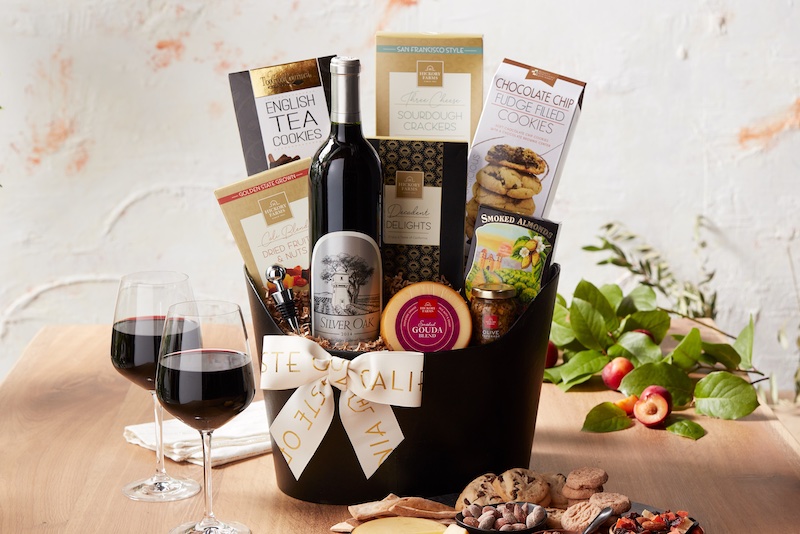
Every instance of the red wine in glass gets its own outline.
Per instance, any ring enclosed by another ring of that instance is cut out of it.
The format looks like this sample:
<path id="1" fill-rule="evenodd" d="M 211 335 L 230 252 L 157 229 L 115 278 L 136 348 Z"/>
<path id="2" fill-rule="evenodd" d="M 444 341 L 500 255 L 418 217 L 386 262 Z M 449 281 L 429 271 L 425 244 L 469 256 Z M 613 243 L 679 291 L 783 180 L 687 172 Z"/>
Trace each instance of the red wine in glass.
<path id="1" fill-rule="evenodd" d="M 145 317 L 127 318 L 114 324 L 112 331 L 112 345 L 111 356 L 114 367 L 124 376 L 137 385 L 147 390 L 155 390 L 155 381 L 156 365 L 159 353 L 165 316 L 151 316 Z M 185 345 L 200 346 L 199 329 L 183 329 L 181 336 L 186 337 Z"/>
<path id="2" fill-rule="evenodd" d="M 199 431 L 203 445 L 205 512 L 201 520 L 186 522 L 171 530 L 169 534 L 250 534 L 250 528 L 238 522 L 218 520 L 212 510 L 211 441 L 212 432 L 246 409 L 255 396 L 255 381 L 246 330 L 240 308 L 237 304 L 223 301 L 192 301 L 172 305 L 168 311 L 157 365 L 155 391 L 164 408 L 178 419 Z M 200 346 L 185 333 L 200 328 Z"/>
<path id="3" fill-rule="evenodd" d="M 157 392 L 165 409 L 173 415 L 199 431 L 217 429 L 244 410 L 251 402 L 255 393 L 253 370 L 249 355 L 237 351 L 217 349 L 198 349 L 166 355 L 161 361 L 161 370 L 163 377 L 159 380 Z"/>
<path id="4" fill-rule="evenodd" d="M 162 408 L 155 394 L 155 373 L 162 337 L 162 332 L 169 306 L 175 303 L 192 299 L 193 295 L 187 274 L 168 271 L 148 271 L 129 274 L 122 277 L 118 291 L 112 330 L 110 354 L 113 366 L 129 380 L 150 393 L 154 410 L 156 446 L 156 469 L 153 476 L 132 482 L 123 487 L 123 494 L 134 500 L 153 502 L 173 501 L 189 497 L 199 492 L 200 486 L 195 480 L 172 477 L 167 474 L 164 465 L 162 430 Z M 185 334 L 187 345 L 200 346 L 199 330 L 187 330 Z"/>

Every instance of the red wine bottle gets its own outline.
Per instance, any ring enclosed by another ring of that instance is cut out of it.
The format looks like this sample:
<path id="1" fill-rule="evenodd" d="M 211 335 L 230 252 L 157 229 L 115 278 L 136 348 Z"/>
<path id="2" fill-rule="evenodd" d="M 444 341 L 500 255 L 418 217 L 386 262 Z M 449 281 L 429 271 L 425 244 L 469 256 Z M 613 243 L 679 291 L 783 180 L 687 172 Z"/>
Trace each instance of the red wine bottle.
<path id="1" fill-rule="evenodd" d="M 361 126 L 359 95 L 360 63 L 358 59 L 336 56 L 330 63 L 332 100 L 330 135 L 312 159 L 310 169 L 310 236 L 312 248 L 311 271 L 311 318 L 312 334 L 335 343 L 369 341 L 378 338 L 382 305 L 382 271 L 379 247 L 382 182 L 381 166 L 376 151 L 364 137 Z"/>

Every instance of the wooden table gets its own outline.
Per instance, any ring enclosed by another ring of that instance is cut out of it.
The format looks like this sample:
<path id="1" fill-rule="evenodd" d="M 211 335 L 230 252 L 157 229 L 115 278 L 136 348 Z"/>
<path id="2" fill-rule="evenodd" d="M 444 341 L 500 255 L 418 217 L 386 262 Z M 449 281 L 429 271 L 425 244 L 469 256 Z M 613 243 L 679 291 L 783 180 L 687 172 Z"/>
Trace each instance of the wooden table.
<path id="1" fill-rule="evenodd" d="M 110 329 L 109 325 L 47 326 L 36 336 L 0 388 L 0 532 L 117 533 L 166 532 L 170 527 L 202 515 L 203 499 L 199 496 L 175 503 L 144 503 L 129 501 L 120 490 L 126 482 L 148 475 L 155 465 L 153 452 L 126 443 L 121 434 L 125 425 L 152 421 L 150 396 L 113 370 L 109 357 Z M 616 399 L 618 394 L 590 386 L 579 392 L 564 393 L 550 384 L 543 386 L 531 465 L 535 470 L 564 472 L 583 465 L 602 466 L 611 475 L 605 489 L 627 493 L 633 500 L 664 508 L 687 509 L 701 521 L 707 533 L 798 532 L 797 505 L 800 498 L 800 446 L 765 406 L 742 421 L 726 421 L 698 418 L 709 434 L 696 442 L 639 425 L 625 431 L 608 434 L 581 433 L 580 428 L 586 412 L 599 401 Z M 215 510 L 217 517 L 235 519 L 249 525 L 255 533 L 326 533 L 332 525 L 349 517 L 345 507 L 305 503 L 282 494 L 275 485 L 272 458 L 268 455 L 214 469 Z M 202 467 L 167 462 L 168 472 L 202 480 Z"/>

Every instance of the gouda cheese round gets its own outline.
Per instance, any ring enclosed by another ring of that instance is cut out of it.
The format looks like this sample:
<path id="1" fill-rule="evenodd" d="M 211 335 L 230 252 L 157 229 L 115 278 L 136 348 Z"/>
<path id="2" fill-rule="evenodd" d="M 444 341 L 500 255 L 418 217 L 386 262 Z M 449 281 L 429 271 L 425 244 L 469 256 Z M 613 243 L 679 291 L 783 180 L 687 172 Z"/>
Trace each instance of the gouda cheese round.
<path id="1" fill-rule="evenodd" d="M 387 517 L 368 521 L 358 526 L 353 530 L 352 534 L 442 534 L 446 529 L 445 525 L 429 519 L 409 517 Z"/>
<path id="2" fill-rule="evenodd" d="M 465 300 L 454 290 L 443 284 L 435 282 L 418 282 L 407 286 L 396 293 L 385 306 L 381 321 L 381 334 L 384 341 L 392 350 L 409 350 L 423 352 L 432 352 L 462 348 L 468 345 L 471 337 L 472 323 L 469 308 Z"/>

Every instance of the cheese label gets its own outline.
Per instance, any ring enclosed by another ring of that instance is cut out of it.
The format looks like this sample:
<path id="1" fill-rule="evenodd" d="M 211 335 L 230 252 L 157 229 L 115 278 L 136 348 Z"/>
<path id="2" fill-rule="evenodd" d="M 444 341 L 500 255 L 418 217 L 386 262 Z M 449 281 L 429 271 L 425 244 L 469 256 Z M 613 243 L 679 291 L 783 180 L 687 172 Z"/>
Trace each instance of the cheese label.
<path id="1" fill-rule="evenodd" d="M 472 323 L 467 304 L 459 294 L 443 284 L 434 282 L 418 282 L 405 287 L 390 299 L 383 313 L 381 324 L 381 335 L 391 350 L 409 350 L 423 352 L 433 352 L 463 348 L 468 345 Z"/>
<path id="2" fill-rule="evenodd" d="M 400 308 L 395 323 L 395 329 L 402 346 L 414 350 L 428 352 L 453 349 L 458 337 L 458 316 L 453 306 L 445 300 L 433 295 L 421 295 L 410 300 Z"/>

